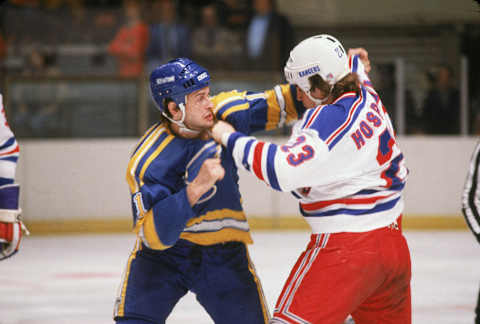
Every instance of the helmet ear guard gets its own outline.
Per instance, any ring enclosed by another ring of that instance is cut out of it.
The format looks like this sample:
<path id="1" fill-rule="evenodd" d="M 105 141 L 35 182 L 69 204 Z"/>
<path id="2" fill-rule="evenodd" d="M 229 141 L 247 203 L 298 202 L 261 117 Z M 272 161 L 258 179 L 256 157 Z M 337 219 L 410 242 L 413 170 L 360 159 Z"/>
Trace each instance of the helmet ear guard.
<path id="1" fill-rule="evenodd" d="M 350 71 L 348 65 L 348 57 L 346 52 L 341 43 L 335 38 L 329 35 L 324 34 L 313 36 L 302 41 L 293 48 L 284 69 L 285 76 L 288 83 L 296 85 L 306 93 L 311 100 L 318 104 L 324 103 L 327 99 L 316 99 L 311 96 L 311 85 L 309 79 L 312 76 L 317 74 L 328 84 L 333 88 L 334 84 L 347 75 Z"/>

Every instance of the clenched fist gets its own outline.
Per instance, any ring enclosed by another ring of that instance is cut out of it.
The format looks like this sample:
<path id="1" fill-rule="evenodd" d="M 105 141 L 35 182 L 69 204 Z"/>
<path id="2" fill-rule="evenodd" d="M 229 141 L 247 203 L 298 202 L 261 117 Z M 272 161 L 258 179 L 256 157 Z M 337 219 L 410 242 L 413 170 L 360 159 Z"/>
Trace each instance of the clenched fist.
<path id="1" fill-rule="evenodd" d="M 223 179 L 225 172 L 224 168 L 222 167 L 220 158 L 209 158 L 204 161 L 197 175 L 193 181 L 187 186 L 187 195 L 191 206 L 195 205 L 202 195 L 212 188 L 217 181 Z"/>
<path id="2" fill-rule="evenodd" d="M 367 73 L 369 73 L 371 69 L 371 65 L 370 61 L 368 57 L 368 52 L 363 48 L 354 48 L 348 50 L 348 56 L 355 55 L 359 55 L 360 59 L 364 66 L 366 74 Z"/>
<path id="3" fill-rule="evenodd" d="M 235 132 L 235 130 L 229 123 L 222 121 L 218 121 L 213 127 L 211 131 L 211 134 L 214 140 L 218 143 L 222 144 L 222 135 L 225 133 L 231 133 Z"/>

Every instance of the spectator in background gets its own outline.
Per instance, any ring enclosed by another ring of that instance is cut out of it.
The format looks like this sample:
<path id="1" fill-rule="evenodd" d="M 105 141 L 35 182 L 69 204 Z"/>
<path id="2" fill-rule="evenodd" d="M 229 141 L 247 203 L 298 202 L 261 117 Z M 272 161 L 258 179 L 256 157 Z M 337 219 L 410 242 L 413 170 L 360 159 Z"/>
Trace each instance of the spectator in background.
<path id="1" fill-rule="evenodd" d="M 239 31 L 243 31 L 247 28 L 249 23 L 249 19 L 252 15 L 252 0 L 225 0 L 221 1 L 218 1 L 220 15 L 222 18 L 222 22 L 229 28 L 233 30 Z"/>
<path id="2" fill-rule="evenodd" d="M 16 135 L 28 137 L 52 137 L 61 135 L 64 126 L 61 119 L 62 110 L 60 104 L 66 90 L 66 85 L 62 83 L 41 82 L 32 84 L 33 83 L 25 82 L 18 86 L 13 88 L 13 96 L 18 103 L 15 107 L 12 122 Z M 29 77 L 45 78 L 58 76 L 60 73 L 56 64 L 56 56 L 52 53 L 47 52 L 37 48 L 33 48 L 27 57 L 21 75 Z"/>
<path id="3" fill-rule="evenodd" d="M 43 51 L 37 47 L 33 47 L 25 59 L 25 63 L 22 70 L 21 74 L 24 76 L 31 76 L 35 77 L 40 76 L 40 77 L 59 76 L 60 72 L 56 63 L 56 54 L 53 52 Z"/>
<path id="4" fill-rule="evenodd" d="M 177 21 L 177 13 L 175 3 L 171 0 L 154 0 L 150 11 L 151 15 L 151 21 L 149 29 L 150 33 L 150 39 L 147 50 L 147 57 L 148 71 L 152 70 L 156 67 L 167 62 L 173 58 L 190 56 L 190 38 L 188 26 Z"/>
<path id="5" fill-rule="evenodd" d="M 118 65 L 118 72 L 120 76 L 127 77 L 138 77 L 143 73 L 145 58 L 145 52 L 147 47 L 149 35 L 148 28 L 142 18 L 141 7 L 141 3 L 134 0 L 125 0 L 123 5 L 126 22 L 119 30 L 108 46 L 108 52 L 115 57 Z"/>
<path id="6" fill-rule="evenodd" d="M 3 37 L 3 33 L 4 32 L 0 31 L 0 65 L 6 57 L 7 53 L 7 42 L 5 38 Z"/>
<path id="7" fill-rule="evenodd" d="M 375 86 L 381 98 L 383 104 L 387 110 L 397 132 L 398 130 L 398 125 L 396 108 L 396 92 L 395 69 L 394 64 L 386 64 L 382 65 L 378 65 L 376 69 L 377 71 L 375 83 Z M 410 89 L 405 89 L 405 132 L 408 134 L 418 134 L 423 132 L 421 122 L 421 115 L 418 109 Z"/>
<path id="8" fill-rule="evenodd" d="M 431 84 L 431 88 L 428 93 L 424 103 L 422 112 L 423 116 L 424 127 L 427 134 L 458 134 L 460 129 L 460 104 L 459 91 L 453 84 L 453 72 L 450 66 L 446 65 L 441 65 L 426 73 Z"/>
<path id="9" fill-rule="evenodd" d="M 238 59 L 241 54 L 241 43 L 238 35 L 219 24 L 217 6 L 213 3 L 202 8 L 201 13 L 201 26 L 194 31 L 192 39 L 192 50 L 194 58 L 208 68 L 231 67 L 234 63 L 239 61 Z"/>
<path id="10" fill-rule="evenodd" d="M 294 42 L 293 29 L 287 18 L 276 11 L 275 0 L 254 0 L 254 5 L 255 13 L 250 21 L 247 32 L 246 39 L 246 45 L 249 67 L 256 69 L 273 69 L 275 70 L 282 69 L 288 57 L 290 49 L 293 48 Z"/>
<path id="11" fill-rule="evenodd" d="M 64 13 L 63 17 L 58 17 L 63 19 L 63 25 L 68 31 L 60 35 L 62 43 L 71 44 L 76 44 L 93 43 L 93 38 L 96 31 L 92 22 L 92 14 L 87 9 L 83 0 L 68 0 L 68 5 Z"/>
<path id="12" fill-rule="evenodd" d="M 4 34 L 2 30 L 0 28 L 0 75 L 4 75 L 4 74 L 6 71 L 6 63 L 8 47 L 7 39 L 4 36 Z"/>

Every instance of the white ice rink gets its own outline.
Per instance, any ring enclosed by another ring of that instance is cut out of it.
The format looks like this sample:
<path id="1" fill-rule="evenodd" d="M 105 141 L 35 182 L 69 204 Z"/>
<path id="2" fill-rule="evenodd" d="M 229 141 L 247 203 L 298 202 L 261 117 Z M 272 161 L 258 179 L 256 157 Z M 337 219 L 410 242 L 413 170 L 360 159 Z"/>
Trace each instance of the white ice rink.
<path id="1" fill-rule="evenodd" d="M 0 324 L 98 324 L 113 323 L 111 318 L 114 298 L 121 275 L 134 241 L 134 234 L 109 235 L 33 236 L 24 240 L 22 250 L 15 256 L 0 263 Z M 480 281 L 480 248 L 470 232 L 465 231 L 451 232 L 427 232 L 407 231 L 406 235 L 412 253 L 413 275 L 412 283 L 413 323 L 422 324 L 471 324 Z M 249 248 L 262 283 L 271 310 L 293 263 L 306 245 L 310 233 L 303 232 L 253 232 L 255 243 Z M 167 323 L 192 324 L 213 323 L 205 312 L 197 303 L 193 295 L 188 294 L 175 308 Z"/>

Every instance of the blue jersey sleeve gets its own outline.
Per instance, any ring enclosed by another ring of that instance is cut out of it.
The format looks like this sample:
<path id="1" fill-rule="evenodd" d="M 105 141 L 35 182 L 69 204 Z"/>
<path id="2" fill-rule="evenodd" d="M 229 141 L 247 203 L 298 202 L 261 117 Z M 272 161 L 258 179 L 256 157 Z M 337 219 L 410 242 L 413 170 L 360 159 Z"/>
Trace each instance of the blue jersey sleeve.
<path id="1" fill-rule="evenodd" d="M 287 123 L 302 118 L 305 109 L 302 104 L 296 99 L 295 90 L 295 86 L 285 85 L 277 85 L 273 89 L 262 92 L 243 92 L 233 91 L 220 93 L 212 98 L 215 106 L 215 114 L 217 119 L 225 120 L 230 123 L 238 130 L 246 134 L 250 134 L 257 131 L 277 129 L 281 127 Z"/>
<path id="2" fill-rule="evenodd" d="M 178 239 L 188 220 L 195 216 L 188 200 L 185 183 L 178 184 L 178 176 L 182 171 L 176 169 L 183 154 L 183 149 L 169 144 L 176 138 L 169 134 L 163 126 L 159 124 L 148 131 L 135 150 L 128 165 L 126 178 L 130 188 L 133 215 L 136 233 L 149 248 L 156 249 L 164 249 L 174 244 Z"/>
<path id="3" fill-rule="evenodd" d="M 144 185 L 138 193 L 132 195 L 132 201 L 133 211 L 137 218 L 136 230 L 143 240 L 150 248 L 157 249 L 164 249 L 175 244 L 189 219 L 195 216 L 194 212 L 190 205 L 186 192 L 186 187 L 177 192 L 171 192 L 167 187 L 157 184 L 152 186 Z"/>

